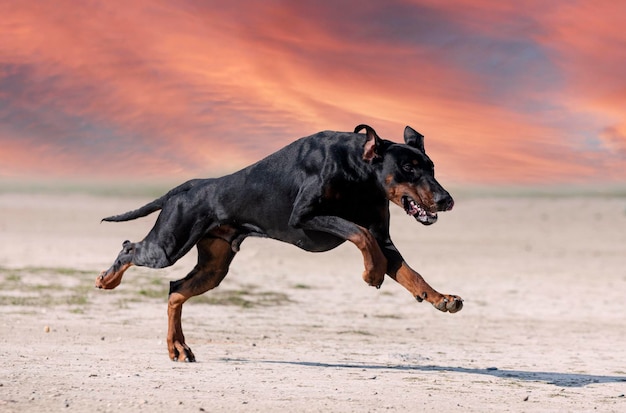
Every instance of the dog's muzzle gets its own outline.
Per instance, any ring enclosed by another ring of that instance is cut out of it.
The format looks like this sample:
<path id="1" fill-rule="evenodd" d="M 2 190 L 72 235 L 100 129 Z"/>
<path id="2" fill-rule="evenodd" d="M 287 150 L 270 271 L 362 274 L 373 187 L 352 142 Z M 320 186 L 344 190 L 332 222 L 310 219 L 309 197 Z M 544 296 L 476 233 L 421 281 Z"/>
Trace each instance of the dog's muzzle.
<path id="1" fill-rule="evenodd" d="M 412 216 L 419 222 L 425 225 L 430 225 L 436 222 L 438 218 L 437 212 L 430 212 L 422 205 L 414 199 L 408 196 L 402 196 L 402 204 L 407 214 Z"/>

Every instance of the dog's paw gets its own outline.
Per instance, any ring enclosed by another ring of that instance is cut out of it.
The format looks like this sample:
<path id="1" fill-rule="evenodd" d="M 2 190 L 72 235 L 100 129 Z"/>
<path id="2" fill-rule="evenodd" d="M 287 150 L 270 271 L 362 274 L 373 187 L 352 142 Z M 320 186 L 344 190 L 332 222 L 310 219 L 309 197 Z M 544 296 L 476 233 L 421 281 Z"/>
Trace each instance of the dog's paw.
<path id="1" fill-rule="evenodd" d="M 441 311 L 446 312 L 454 313 L 460 311 L 463 307 L 463 299 L 455 295 L 442 295 L 441 299 L 433 304 L 434 307 Z"/>
<path id="2" fill-rule="evenodd" d="M 177 362 L 195 362 L 196 360 L 194 355 L 190 348 L 183 342 L 176 340 L 170 346 L 168 343 L 168 347 L 169 355 L 171 360 Z"/>
<path id="3" fill-rule="evenodd" d="M 362 275 L 363 280 L 370 286 L 376 287 L 379 290 L 384 280 L 385 273 L 373 272 L 368 271 L 364 271 Z"/>

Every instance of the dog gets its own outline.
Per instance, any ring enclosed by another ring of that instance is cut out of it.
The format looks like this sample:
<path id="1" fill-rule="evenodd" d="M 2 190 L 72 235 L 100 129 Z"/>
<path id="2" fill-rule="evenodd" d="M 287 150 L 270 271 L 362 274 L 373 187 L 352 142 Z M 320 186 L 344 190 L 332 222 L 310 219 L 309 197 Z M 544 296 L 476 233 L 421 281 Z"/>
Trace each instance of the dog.
<path id="1" fill-rule="evenodd" d="M 170 358 L 174 361 L 195 362 L 195 356 L 185 341 L 181 321 L 182 305 L 190 298 L 217 287 L 227 274 L 229 267 L 243 240 L 248 237 L 266 237 L 286 242 L 310 252 L 328 251 L 349 240 L 362 252 L 365 268 L 361 276 L 368 285 L 380 288 L 386 274 L 403 286 L 420 302 L 425 300 L 441 311 L 454 313 L 462 309 L 463 301 L 459 296 L 442 294 L 433 289 L 417 272 L 410 268 L 392 242 L 389 233 L 389 202 L 398 205 L 421 224 L 430 225 L 437 221 L 439 211 L 450 211 L 454 204 L 453 197 L 435 180 L 433 163 L 424 151 L 424 136 L 407 125 L 404 132 L 404 145 L 383 139 L 369 125 L 358 125 L 353 132 L 324 131 L 299 139 L 256 163 L 232 174 L 220 178 L 191 180 L 171 190 L 163 196 L 135 210 L 102 219 L 115 222 L 132 220 L 160 210 L 155 225 L 141 242 L 124 241 L 121 251 L 111 267 L 96 278 L 96 288 L 113 289 L 119 285 L 126 270 L 132 265 L 160 268 L 172 265 L 196 245 L 198 255 L 197 264 L 185 278 L 170 282 L 168 305 L 168 322 L 167 345 Z"/>

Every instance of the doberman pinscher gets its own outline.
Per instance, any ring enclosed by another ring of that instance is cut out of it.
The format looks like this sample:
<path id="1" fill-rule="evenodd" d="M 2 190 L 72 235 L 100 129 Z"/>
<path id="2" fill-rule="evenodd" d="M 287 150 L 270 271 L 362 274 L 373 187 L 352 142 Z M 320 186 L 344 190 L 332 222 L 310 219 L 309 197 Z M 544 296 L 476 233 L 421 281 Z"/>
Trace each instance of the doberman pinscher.
<path id="1" fill-rule="evenodd" d="M 119 285 L 126 270 L 132 265 L 162 268 L 174 264 L 195 245 L 198 252 L 197 265 L 185 278 L 170 283 L 168 306 L 168 329 L 167 342 L 170 359 L 195 362 L 195 356 L 185 342 L 181 322 L 182 305 L 186 300 L 218 286 L 226 275 L 230 264 L 244 239 L 250 236 L 267 237 L 289 243 L 308 251 L 320 252 L 332 249 L 348 240 L 362 252 L 365 269 L 362 276 L 369 285 L 380 288 L 386 274 L 406 288 L 419 302 L 426 300 L 442 311 L 452 313 L 461 310 L 463 302 L 459 296 L 439 294 L 420 275 L 408 266 L 389 237 L 389 201 L 398 205 L 422 224 L 429 225 L 437 221 L 437 212 L 451 210 L 454 203 L 452 198 L 435 179 L 433 163 L 424 151 L 424 136 L 407 126 L 404 132 L 405 145 L 381 139 L 369 125 L 358 125 L 353 133 L 324 131 L 298 140 L 260 161 L 233 174 L 214 179 L 194 179 L 180 185 L 161 197 L 136 210 L 103 219 L 106 221 L 129 221 L 161 210 L 153 228 L 141 242 L 124 241 L 122 250 L 112 266 L 96 278 L 97 288 L 112 289 Z"/>

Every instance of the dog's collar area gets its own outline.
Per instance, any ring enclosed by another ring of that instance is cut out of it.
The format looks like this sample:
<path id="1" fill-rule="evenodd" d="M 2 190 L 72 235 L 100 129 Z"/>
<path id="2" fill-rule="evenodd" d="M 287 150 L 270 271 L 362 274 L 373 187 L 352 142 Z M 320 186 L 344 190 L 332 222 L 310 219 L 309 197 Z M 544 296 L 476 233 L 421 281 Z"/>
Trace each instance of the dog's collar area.
<path id="1" fill-rule="evenodd" d="M 417 220 L 423 224 L 429 225 L 437 221 L 437 213 L 432 213 L 426 210 L 422 205 L 412 198 L 406 195 L 402 197 L 402 203 L 403 207 L 408 215 L 413 216 Z"/>

